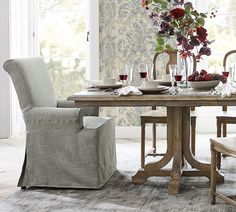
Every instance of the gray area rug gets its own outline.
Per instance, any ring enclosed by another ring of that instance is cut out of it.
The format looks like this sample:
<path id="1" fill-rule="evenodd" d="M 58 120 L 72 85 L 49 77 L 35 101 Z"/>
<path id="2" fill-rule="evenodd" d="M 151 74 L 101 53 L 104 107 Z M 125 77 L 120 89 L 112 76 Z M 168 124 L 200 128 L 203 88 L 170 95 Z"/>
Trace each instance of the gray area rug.
<path id="1" fill-rule="evenodd" d="M 219 200 L 217 200 L 217 205 L 211 206 L 209 202 L 209 184 L 208 180 L 197 178 L 192 179 L 188 178 L 183 178 L 180 194 L 172 196 L 168 194 L 167 190 L 168 182 L 167 178 L 153 178 L 143 185 L 133 185 L 130 180 L 131 172 L 116 172 L 109 182 L 100 190 L 82 190 L 48 189 L 28 189 L 24 191 L 19 191 L 14 194 L 0 203 L 0 211 L 5 212 L 10 211 L 14 212 L 23 211 L 29 212 L 54 211 L 64 211 L 68 212 L 73 211 L 147 211 L 170 212 L 180 211 L 184 212 L 195 211 L 213 211 L 228 211 L 226 212 L 236 211 L 236 209 L 226 204 Z M 229 180 L 220 188 L 231 195 L 232 185 L 235 179 Z"/>
<path id="2" fill-rule="evenodd" d="M 230 212 L 236 211 L 234 207 L 226 204 L 217 198 L 217 205 L 211 206 L 209 192 L 209 183 L 208 179 L 199 177 L 193 178 L 182 178 L 180 193 L 177 195 L 168 195 L 168 187 L 169 177 L 155 177 L 149 178 L 145 184 L 141 185 L 133 185 L 131 182 L 131 177 L 138 168 L 139 162 L 139 148 L 127 148 L 127 144 L 122 144 L 118 146 L 118 170 L 101 190 L 59 189 L 53 189 L 33 188 L 25 190 L 19 190 L 7 198 L 0 202 L 0 212 L 18 212 L 22 211 L 29 212 L 66 211 L 64 212 L 85 211 L 111 212 L 116 211 L 128 212 L 131 211 L 149 212 L 153 211 L 160 212 L 214 212 Z M 229 195 L 236 194 L 236 170 L 232 169 L 228 173 L 229 167 L 224 168 L 225 160 L 222 171 L 225 172 L 225 183 L 219 186 L 219 189 Z M 233 161 L 231 158 L 227 159 L 227 166 L 234 166 Z"/>

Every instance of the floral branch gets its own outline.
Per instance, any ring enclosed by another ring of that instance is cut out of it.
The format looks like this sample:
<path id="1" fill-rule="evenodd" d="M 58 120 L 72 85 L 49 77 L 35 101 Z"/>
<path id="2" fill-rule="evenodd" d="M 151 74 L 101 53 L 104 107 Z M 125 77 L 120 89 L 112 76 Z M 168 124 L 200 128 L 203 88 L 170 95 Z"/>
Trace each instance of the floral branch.
<path id="1" fill-rule="evenodd" d="M 172 51 L 176 50 L 176 46 L 170 45 L 168 41 L 173 37 L 177 38 L 176 39 L 176 45 L 180 48 L 179 53 L 183 58 L 192 56 L 196 51 L 196 58 L 198 62 L 203 56 L 211 56 L 211 50 L 209 46 L 212 42 L 208 40 L 208 34 L 206 28 L 204 27 L 205 23 L 205 19 L 208 17 L 208 13 L 202 13 L 193 8 L 193 6 L 191 2 L 184 3 L 184 0 L 142 0 L 141 3 L 146 10 L 150 11 L 149 17 L 151 18 L 153 25 L 156 30 L 156 40 L 157 42 L 156 51 L 160 53 L 166 51 Z M 215 12 L 211 12 L 209 17 L 215 17 Z"/>

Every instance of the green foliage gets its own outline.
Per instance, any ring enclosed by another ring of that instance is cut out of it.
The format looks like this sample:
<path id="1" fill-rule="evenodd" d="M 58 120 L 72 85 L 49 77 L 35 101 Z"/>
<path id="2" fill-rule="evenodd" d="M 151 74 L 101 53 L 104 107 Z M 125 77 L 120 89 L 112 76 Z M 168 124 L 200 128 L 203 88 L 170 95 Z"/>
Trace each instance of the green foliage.
<path id="1" fill-rule="evenodd" d="M 157 38 L 156 41 L 157 39 L 157 44 L 161 46 L 162 45 L 164 45 L 165 41 L 164 37 L 158 36 L 157 34 Z"/>
<path id="2" fill-rule="evenodd" d="M 166 44 L 165 49 L 166 49 L 170 52 L 171 52 L 175 50 L 170 44 Z"/>
<path id="3" fill-rule="evenodd" d="M 157 53 L 162 53 L 164 51 L 164 47 L 162 46 L 157 45 L 156 50 Z"/>
<path id="4" fill-rule="evenodd" d="M 204 18 L 198 17 L 199 18 L 195 18 L 197 19 L 195 20 L 198 26 L 204 26 L 205 25 L 205 21 Z"/>

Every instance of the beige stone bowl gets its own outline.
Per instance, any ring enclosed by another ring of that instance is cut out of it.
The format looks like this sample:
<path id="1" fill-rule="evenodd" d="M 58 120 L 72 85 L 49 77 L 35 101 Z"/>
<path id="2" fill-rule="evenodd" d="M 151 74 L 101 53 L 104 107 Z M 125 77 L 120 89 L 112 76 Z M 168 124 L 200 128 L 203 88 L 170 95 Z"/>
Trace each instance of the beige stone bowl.
<path id="1" fill-rule="evenodd" d="M 219 85 L 220 81 L 219 80 L 216 80 L 212 81 L 188 81 L 188 83 L 193 89 L 200 90 L 206 90 L 214 88 Z"/>

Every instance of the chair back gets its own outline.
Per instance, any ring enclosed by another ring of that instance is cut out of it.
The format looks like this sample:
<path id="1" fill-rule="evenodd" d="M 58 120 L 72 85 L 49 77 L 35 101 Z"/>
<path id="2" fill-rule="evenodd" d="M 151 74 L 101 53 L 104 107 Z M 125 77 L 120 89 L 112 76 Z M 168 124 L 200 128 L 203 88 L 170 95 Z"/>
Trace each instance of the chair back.
<path id="1" fill-rule="evenodd" d="M 169 74 L 169 65 L 172 64 L 177 64 L 177 51 L 172 51 L 174 52 L 165 52 L 168 54 L 169 58 L 168 62 L 166 66 L 166 74 Z M 158 57 L 162 54 L 164 53 L 156 53 L 153 59 L 153 78 L 154 80 L 157 79 L 157 69 L 156 65 Z"/>
<path id="2" fill-rule="evenodd" d="M 232 50 L 228 52 L 227 52 L 224 57 L 223 62 L 223 67 L 225 67 L 226 69 L 227 61 L 228 57 L 232 54 L 236 53 L 236 50 Z M 222 106 L 222 111 L 227 111 L 227 106 Z"/>
<path id="3" fill-rule="evenodd" d="M 168 54 L 169 58 L 168 63 L 166 65 L 166 74 L 170 74 L 169 67 L 169 65 L 176 64 L 177 64 L 177 55 L 178 51 L 177 50 L 175 51 L 169 52 L 165 52 Z M 158 57 L 162 54 L 164 53 L 156 53 L 153 59 L 153 78 L 154 80 L 157 79 L 157 69 L 156 64 Z M 193 71 L 197 69 L 196 68 L 197 64 L 195 55 L 193 54 L 190 59 L 192 62 L 192 69 Z"/>
<path id="4" fill-rule="evenodd" d="M 12 59 L 7 60 L 4 64 L 3 67 L 10 76 L 12 80 L 16 90 L 20 104 L 21 109 L 23 112 L 30 109 L 34 107 L 56 107 L 57 104 L 54 90 L 52 81 L 50 77 L 45 63 L 42 58 L 38 57 L 28 57 L 30 58 Z"/>
<path id="5" fill-rule="evenodd" d="M 232 54 L 236 53 L 236 50 L 232 50 L 228 52 L 227 52 L 224 57 L 223 62 L 223 66 L 226 67 L 227 62 L 227 58 Z"/>

